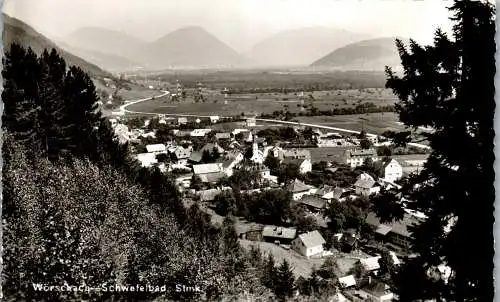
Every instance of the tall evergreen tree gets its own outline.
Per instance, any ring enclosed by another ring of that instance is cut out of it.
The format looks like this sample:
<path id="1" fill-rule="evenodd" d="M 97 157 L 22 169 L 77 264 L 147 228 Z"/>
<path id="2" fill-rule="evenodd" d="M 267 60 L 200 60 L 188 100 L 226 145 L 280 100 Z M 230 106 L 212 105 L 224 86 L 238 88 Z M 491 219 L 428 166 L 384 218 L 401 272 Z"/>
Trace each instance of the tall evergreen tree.
<path id="1" fill-rule="evenodd" d="M 287 260 L 284 260 L 277 270 L 276 276 L 275 287 L 274 289 L 276 296 L 284 300 L 286 298 L 292 296 L 294 288 L 294 282 L 295 280 L 292 269 L 289 264 Z"/>
<path id="2" fill-rule="evenodd" d="M 39 64 L 41 71 L 37 86 L 39 90 L 36 102 L 40 109 L 37 117 L 38 125 L 36 130 L 41 141 L 41 147 L 42 155 L 51 159 L 58 159 L 61 155 L 69 153 L 68 147 L 70 138 L 67 136 L 70 125 L 70 119 L 65 116 L 65 102 L 61 87 L 63 87 L 66 70 L 65 60 L 61 58 L 54 49 L 50 53 L 45 49 L 39 59 Z"/>
<path id="3" fill-rule="evenodd" d="M 2 74 L 4 81 L 3 85 L 2 98 L 4 106 L 4 114 L 2 118 L 2 127 L 10 130 L 17 140 L 29 145 L 32 150 L 38 145 L 37 134 L 35 130 L 37 126 L 37 118 L 40 108 L 35 102 L 38 92 L 38 86 L 37 82 L 40 74 L 40 70 L 36 54 L 30 48 L 26 51 L 24 48 L 17 44 L 12 44 L 10 50 L 5 55 L 3 66 Z"/>
<path id="4" fill-rule="evenodd" d="M 436 129 L 428 137 L 432 151 L 422 173 L 409 182 L 409 199 L 415 201 L 415 207 L 429 217 L 412 231 L 414 239 L 413 248 L 420 256 L 410 261 L 396 279 L 397 290 L 401 300 L 408 301 L 423 299 L 434 299 L 440 301 L 491 301 L 493 296 L 493 241 L 494 163 L 493 142 L 494 135 L 493 122 L 494 114 L 495 36 L 494 5 L 485 1 L 456 0 L 450 8 L 455 22 L 453 41 L 439 30 L 435 34 L 434 45 L 422 47 L 411 40 L 409 50 L 398 40 L 397 44 L 404 69 L 402 78 L 387 68 L 387 87 L 392 89 L 400 100 L 396 107 L 402 122 L 413 129 L 423 125 Z M 429 271 L 439 264 L 449 265 L 452 272 L 447 284 L 442 283 L 438 286 L 432 286 L 433 282 L 429 280 Z"/>

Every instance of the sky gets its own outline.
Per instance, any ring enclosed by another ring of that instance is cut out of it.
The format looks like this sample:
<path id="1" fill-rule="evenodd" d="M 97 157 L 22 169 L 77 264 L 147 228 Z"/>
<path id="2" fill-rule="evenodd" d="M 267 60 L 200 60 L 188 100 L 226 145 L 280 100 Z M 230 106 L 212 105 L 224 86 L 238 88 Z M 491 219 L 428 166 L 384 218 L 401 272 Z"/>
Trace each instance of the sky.
<path id="1" fill-rule="evenodd" d="M 201 26 L 238 51 L 243 52 L 258 42 L 280 31 L 315 26 L 339 28 L 376 37 L 391 36 L 404 36 L 413 38 L 422 43 L 429 43 L 437 26 L 449 32 L 450 25 L 447 7 L 452 4 L 451 0 L 174 0 L 4 0 L 3 11 L 12 17 L 19 18 L 50 38 L 61 38 L 82 27 L 101 27 L 121 31 L 146 41 L 151 41 L 184 26 Z"/>

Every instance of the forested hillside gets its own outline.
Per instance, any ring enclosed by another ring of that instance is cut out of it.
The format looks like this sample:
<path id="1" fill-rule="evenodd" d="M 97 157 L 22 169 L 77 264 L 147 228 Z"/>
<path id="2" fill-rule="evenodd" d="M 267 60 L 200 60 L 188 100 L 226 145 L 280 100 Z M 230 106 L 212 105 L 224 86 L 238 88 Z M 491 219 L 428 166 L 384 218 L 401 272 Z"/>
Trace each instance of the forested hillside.
<path id="1" fill-rule="evenodd" d="M 208 300 L 249 295 L 269 298 L 272 294 L 261 282 L 257 261 L 251 261 L 237 243 L 231 220 L 227 220 L 221 228 L 211 226 L 209 218 L 195 206 L 185 210 L 168 177 L 157 171 L 138 168 L 129 156 L 127 146 L 116 143 L 109 124 L 96 110 L 95 88 L 88 76 L 77 67 L 66 67 L 64 60 L 53 50 L 37 57 L 33 51 L 14 44 L 6 55 L 3 73 L 5 90 L 1 96 L 5 104 L 3 158 L 3 202 L 4 256 L 3 285 L 5 298 L 10 301 L 29 300 L 65 301 L 87 299 L 95 300 L 130 297 L 149 300 L 154 298 L 169 299 Z M 166 286 L 166 291 L 156 292 L 116 293 L 107 291 L 35 291 L 32 284 L 102 287 L 108 285 L 143 285 Z M 198 286 L 202 292 L 179 292 L 175 290 L 178 284 L 186 286 Z"/>

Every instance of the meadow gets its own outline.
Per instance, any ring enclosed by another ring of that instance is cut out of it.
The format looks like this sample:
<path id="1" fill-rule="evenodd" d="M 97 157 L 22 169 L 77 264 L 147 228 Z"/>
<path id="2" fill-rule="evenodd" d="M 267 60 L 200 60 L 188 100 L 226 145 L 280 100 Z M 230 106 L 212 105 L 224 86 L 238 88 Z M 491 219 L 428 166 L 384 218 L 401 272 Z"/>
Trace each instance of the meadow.
<path id="1" fill-rule="evenodd" d="M 128 110 L 141 112 L 179 114 L 208 115 L 235 116 L 243 113 L 246 115 L 259 115 L 263 113 L 271 113 L 275 111 L 286 110 L 296 113 L 305 112 L 301 107 L 312 105 L 320 110 L 326 110 L 338 108 L 345 108 L 354 107 L 359 104 L 371 102 L 378 106 L 382 106 L 393 105 L 397 100 L 390 90 L 379 88 L 338 90 L 306 92 L 303 97 L 298 93 L 285 93 L 281 92 L 267 93 L 247 93 L 225 96 L 216 91 L 204 91 L 203 94 L 205 98 L 204 102 L 195 102 L 192 96 L 192 92 L 188 91 L 186 99 L 182 99 L 178 102 L 173 102 L 167 97 L 158 98 L 153 100 L 132 105 L 127 108 Z"/>

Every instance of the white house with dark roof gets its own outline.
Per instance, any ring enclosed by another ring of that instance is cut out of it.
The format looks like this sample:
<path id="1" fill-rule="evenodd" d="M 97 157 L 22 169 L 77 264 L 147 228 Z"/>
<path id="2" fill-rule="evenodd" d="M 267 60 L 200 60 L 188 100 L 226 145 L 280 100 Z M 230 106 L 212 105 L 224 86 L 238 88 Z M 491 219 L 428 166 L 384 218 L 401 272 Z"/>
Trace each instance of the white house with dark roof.
<path id="1" fill-rule="evenodd" d="M 183 165 L 187 165 L 189 159 L 192 151 L 190 148 L 184 148 L 181 146 L 176 146 L 172 153 L 174 158 L 176 159 L 178 164 Z"/>
<path id="2" fill-rule="evenodd" d="M 296 239 L 292 241 L 292 248 L 301 254 L 306 257 L 319 256 L 323 255 L 324 249 L 323 245 L 327 242 L 317 230 L 311 232 L 300 234 Z"/>
<path id="3" fill-rule="evenodd" d="M 286 188 L 286 189 L 292 193 L 292 196 L 293 200 L 299 200 L 305 195 L 311 194 L 313 190 L 313 188 L 312 187 L 305 184 L 296 178 L 294 181 L 289 184 Z"/>
<path id="4" fill-rule="evenodd" d="M 280 160 L 283 160 L 287 158 L 303 159 L 307 159 L 311 160 L 311 154 L 309 150 L 305 149 L 297 149 L 293 148 L 295 149 L 282 149 L 281 152 L 282 153 L 281 156 Z"/>
<path id="5" fill-rule="evenodd" d="M 372 161 L 376 161 L 377 159 L 377 154 L 375 149 L 371 148 L 369 149 L 362 149 L 346 150 L 344 154 L 344 162 L 352 168 L 355 168 L 363 165 L 368 158 L 372 160 Z"/>
<path id="6" fill-rule="evenodd" d="M 362 173 L 358 178 L 355 184 L 354 185 L 356 194 L 358 195 L 367 196 L 378 193 L 380 191 L 380 187 L 373 177 L 366 173 Z"/>
<path id="7" fill-rule="evenodd" d="M 384 161 L 383 165 L 384 171 L 384 178 L 386 181 L 393 182 L 399 179 L 403 176 L 403 171 L 402 167 L 399 163 L 399 162 L 394 159 Z"/>
<path id="8" fill-rule="evenodd" d="M 286 157 L 282 162 L 282 164 L 294 164 L 298 166 L 299 168 L 299 173 L 304 174 L 312 171 L 312 164 L 310 159 L 304 158 L 298 158 Z"/>
<path id="9" fill-rule="evenodd" d="M 224 173 L 229 177 L 233 175 L 234 171 L 234 168 L 244 159 L 244 155 L 240 152 L 235 151 L 231 151 L 226 154 L 222 160 L 221 160 Z"/>
<path id="10" fill-rule="evenodd" d="M 217 123 L 220 119 L 220 117 L 218 116 L 210 116 L 210 119 L 211 123 Z"/>

